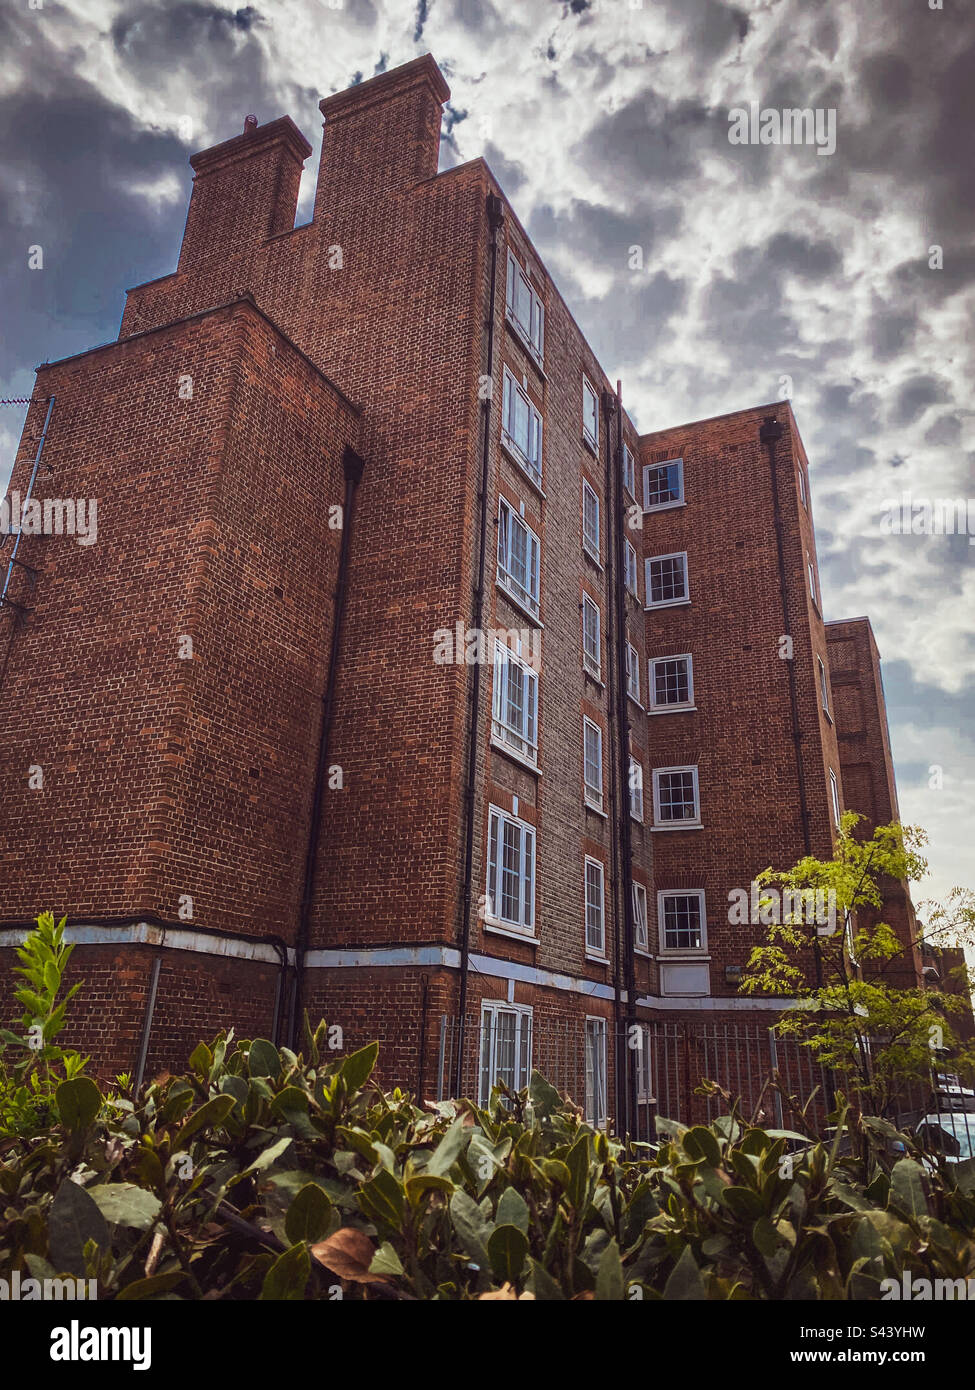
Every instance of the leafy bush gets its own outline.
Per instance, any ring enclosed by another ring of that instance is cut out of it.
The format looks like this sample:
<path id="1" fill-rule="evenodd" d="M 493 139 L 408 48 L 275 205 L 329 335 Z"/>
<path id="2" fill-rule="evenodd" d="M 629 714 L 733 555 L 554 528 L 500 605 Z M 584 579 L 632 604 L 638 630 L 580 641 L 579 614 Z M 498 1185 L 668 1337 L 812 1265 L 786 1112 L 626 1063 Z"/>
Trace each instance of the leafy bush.
<path id="1" fill-rule="evenodd" d="M 807 1145 L 796 1133 L 762 1130 L 732 1111 L 711 1125 L 688 1128 L 662 1120 L 660 1146 L 629 1148 L 593 1129 L 538 1073 L 518 1096 L 497 1089 L 484 1111 L 466 1100 L 420 1110 L 399 1090 L 386 1095 L 368 1080 L 379 1048 L 374 1044 L 340 1060 L 326 1060 L 324 1023 L 308 1041 L 308 1062 L 264 1040 L 238 1041 L 224 1035 L 194 1051 L 187 1074 L 150 1085 L 142 1098 L 100 1094 L 93 1080 L 80 1075 L 56 1087 L 57 1123 L 0 1142 L 0 1268 L 39 1278 L 68 1274 L 97 1280 L 100 1298 L 327 1299 L 341 1297 L 403 1299 L 876 1298 L 882 1278 L 975 1276 L 975 1162 L 936 1165 L 882 1120 L 864 1119 L 856 1156 L 844 1153 L 845 1111 L 831 1146 Z"/>
<path id="2" fill-rule="evenodd" d="M 537 1073 L 518 1095 L 497 1087 L 486 1110 L 465 1099 L 419 1108 L 401 1090 L 385 1093 L 371 1081 L 378 1044 L 338 1059 L 326 1047 L 326 1024 L 306 1033 L 306 1055 L 225 1033 L 195 1049 L 184 1076 L 162 1078 L 136 1097 L 123 1076 L 108 1096 L 84 1073 L 84 1059 L 54 1044 L 73 990 L 58 1002 L 69 949 L 49 913 L 20 951 L 25 1037 L 4 1031 L 0 1079 L 0 1273 L 42 1280 L 68 1276 L 93 1281 L 101 1299 L 691 1299 L 877 1298 L 884 1278 L 975 1278 L 975 1160 L 953 1163 L 919 1150 L 885 1120 L 862 1116 L 839 1102 L 831 1144 L 811 1143 L 797 1132 L 759 1129 L 723 1091 L 728 1113 L 707 1127 L 658 1119 L 659 1145 L 626 1145 L 586 1125 L 577 1109 Z"/>
<path id="3" fill-rule="evenodd" d="M 64 1025 L 67 1005 L 82 986 L 79 981 L 60 999 L 64 972 L 74 948 L 63 941 L 66 918 L 56 925 L 50 912 L 38 916 L 37 925 L 16 952 L 22 964 L 14 970 L 27 981 L 13 995 L 24 1008 L 20 1022 L 23 1034 L 0 1028 L 0 1133 L 27 1133 L 54 1116 L 54 1094 L 59 1081 L 80 1075 L 88 1061 L 72 1050 L 63 1050 L 54 1040 Z"/>

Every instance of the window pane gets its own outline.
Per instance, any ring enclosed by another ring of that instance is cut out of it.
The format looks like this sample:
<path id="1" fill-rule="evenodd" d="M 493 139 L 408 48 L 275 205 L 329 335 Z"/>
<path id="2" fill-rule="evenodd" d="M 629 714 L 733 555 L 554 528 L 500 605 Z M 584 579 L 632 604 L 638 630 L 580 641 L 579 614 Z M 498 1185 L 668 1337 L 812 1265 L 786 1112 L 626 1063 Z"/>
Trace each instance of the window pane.
<path id="1" fill-rule="evenodd" d="M 682 465 L 678 460 L 661 465 L 647 468 L 644 473 L 645 481 L 645 506 L 649 508 L 661 506 L 682 500 Z"/>
<path id="2" fill-rule="evenodd" d="M 653 703 L 657 705 L 666 705 L 689 702 L 689 676 L 688 663 L 686 657 L 653 661 L 654 682 Z"/>
<path id="3" fill-rule="evenodd" d="M 702 944 L 701 921 L 701 904 L 698 894 L 689 895 L 676 894 L 663 896 L 664 916 L 664 945 L 670 949 L 699 949 Z"/>
<path id="4" fill-rule="evenodd" d="M 662 603 L 684 598 L 686 594 L 685 559 L 683 555 L 649 559 L 650 595 L 651 603 Z"/>
<path id="5" fill-rule="evenodd" d="M 694 792 L 694 776 L 691 770 L 658 773 L 658 794 L 660 821 L 696 820 L 697 816 L 696 798 Z"/>

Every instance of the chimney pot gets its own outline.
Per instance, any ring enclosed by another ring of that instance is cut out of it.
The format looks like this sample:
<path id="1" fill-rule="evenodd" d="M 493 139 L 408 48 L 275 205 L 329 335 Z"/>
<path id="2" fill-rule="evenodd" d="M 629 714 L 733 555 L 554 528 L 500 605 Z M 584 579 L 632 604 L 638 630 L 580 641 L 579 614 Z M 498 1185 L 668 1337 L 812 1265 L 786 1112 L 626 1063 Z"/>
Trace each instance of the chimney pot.
<path id="1" fill-rule="evenodd" d="M 244 133 L 249 133 L 257 129 L 258 125 L 258 119 L 256 115 L 250 114 L 245 116 L 244 123 Z"/>

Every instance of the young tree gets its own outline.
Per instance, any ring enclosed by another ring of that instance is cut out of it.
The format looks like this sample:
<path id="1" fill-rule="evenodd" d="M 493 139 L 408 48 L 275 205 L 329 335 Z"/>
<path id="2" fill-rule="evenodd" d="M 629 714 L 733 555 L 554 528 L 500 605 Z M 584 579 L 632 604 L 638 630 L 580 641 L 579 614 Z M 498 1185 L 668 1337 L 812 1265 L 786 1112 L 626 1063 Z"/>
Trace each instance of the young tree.
<path id="1" fill-rule="evenodd" d="M 767 940 L 752 950 L 740 987 L 744 993 L 790 996 L 801 1000 L 774 1025 L 779 1033 L 799 1039 L 859 1108 L 878 1114 L 889 1110 L 910 1081 L 927 1080 L 940 1055 L 949 1053 L 963 1065 L 975 1061 L 971 1046 L 961 1041 L 949 1020 L 971 1010 L 968 987 L 961 994 L 923 987 L 901 988 L 889 982 L 892 964 L 913 958 L 913 946 L 900 940 L 890 925 L 882 920 L 885 880 L 918 881 L 927 870 L 924 831 L 895 823 L 877 827 L 869 838 L 858 838 L 854 830 L 863 817 L 851 811 L 844 814 L 832 859 L 803 858 L 789 871 L 766 870 L 757 876 Z M 927 914 L 928 926 L 916 936 L 914 943 L 963 946 L 975 943 L 975 895 L 957 888 L 944 906 L 932 905 Z M 773 910 L 779 901 L 790 905 L 787 911 Z"/>

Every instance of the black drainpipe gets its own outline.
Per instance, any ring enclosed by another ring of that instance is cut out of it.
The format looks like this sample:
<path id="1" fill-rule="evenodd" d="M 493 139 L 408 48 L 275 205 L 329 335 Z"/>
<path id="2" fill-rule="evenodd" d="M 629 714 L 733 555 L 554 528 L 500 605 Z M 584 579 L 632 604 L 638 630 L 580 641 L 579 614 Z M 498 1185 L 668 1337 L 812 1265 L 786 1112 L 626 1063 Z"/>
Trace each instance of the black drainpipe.
<path id="1" fill-rule="evenodd" d="M 364 461 L 350 446 L 346 446 L 343 455 L 345 494 L 337 580 L 334 595 L 334 609 L 329 660 L 325 688 L 322 699 L 322 716 L 301 902 L 295 943 L 296 961 L 295 990 L 291 1021 L 292 1050 L 299 1051 L 302 1040 L 302 1025 L 306 994 L 304 986 L 304 962 L 308 947 L 316 865 L 321 835 L 321 813 L 330 737 L 334 712 L 335 692 L 346 598 L 348 565 L 355 495 L 363 473 Z"/>
<path id="2" fill-rule="evenodd" d="M 610 838 L 614 955 L 614 1007 L 615 1039 L 614 1116 L 618 1134 L 626 1130 L 625 1078 L 627 1070 L 622 983 L 625 944 L 621 942 L 620 925 L 622 919 L 625 933 L 625 910 L 620 912 L 620 887 L 619 864 L 623 826 L 620 817 L 619 783 L 623 778 L 617 776 L 618 755 L 613 753 L 611 735 L 607 740 L 610 781 Z M 621 640 L 617 635 L 619 617 L 614 594 L 615 544 L 611 538 L 607 546 L 607 653 L 608 723 L 611 729 L 614 720 L 618 720 L 618 707 L 614 710 L 617 678 L 614 662 Z M 603 420 L 605 436 L 604 481 L 607 519 L 613 516 L 612 495 L 612 471 L 613 467 L 612 422 L 617 400 L 611 392 L 605 390 L 602 394 Z"/>
<path id="3" fill-rule="evenodd" d="M 469 691 L 469 729 L 468 762 L 465 792 L 465 861 L 464 865 L 457 1042 L 454 1093 L 458 1097 L 462 1093 L 469 966 L 475 812 L 475 797 L 481 674 L 481 663 L 474 662 Z M 489 397 L 482 401 L 482 460 L 479 499 L 480 523 L 477 585 L 474 594 L 473 627 L 477 633 L 482 628 L 486 561 L 488 487 L 490 452 L 491 401 Z M 487 198 L 487 215 L 489 227 L 490 277 L 488 309 L 485 320 L 486 336 L 486 357 L 485 374 L 493 384 L 494 335 L 498 244 L 498 231 L 504 220 L 504 201 L 496 194 L 490 193 Z"/>
<path id="4" fill-rule="evenodd" d="M 765 417 L 759 432 L 759 441 L 766 446 L 769 463 L 780 592 L 784 635 L 791 636 L 787 579 L 784 555 L 784 544 L 777 472 L 776 445 L 783 435 L 783 427 L 774 416 Z M 795 670 L 794 647 L 793 658 L 787 661 L 789 694 L 791 711 L 792 735 L 795 753 L 804 851 L 807 857 L 812 854 L 809 818 L 801 744 L 802 738 Z M 818 940 L 814 940 L 813 946 L 817 988 L 822 986 L 821 958 Z"/>
<path id="5" fill-rule="evenodd" d="M 620 767 L 625 778 L 620 806 L 624 941 L 624 977 L 627 1000 L 625 1027 L 626 1133 L 634 1133 L 637 1116 L 637 1079 L 632 1050 L 629 1045 L 629 1027 L 636 1020 L 635 927 L 633 917 L 632 836 L 629 789 L 629 707 L 626 683 L 626 610 L 625 538 L 622 475 L 623 453 L 623 430 L 621 384 L 617 381 L 616 403 L 617 431 L 613 484 L 615 503 L 611 513 L 614 517 L 615 576 L 615 597 L 617 612 L 617 700 Z"/>

